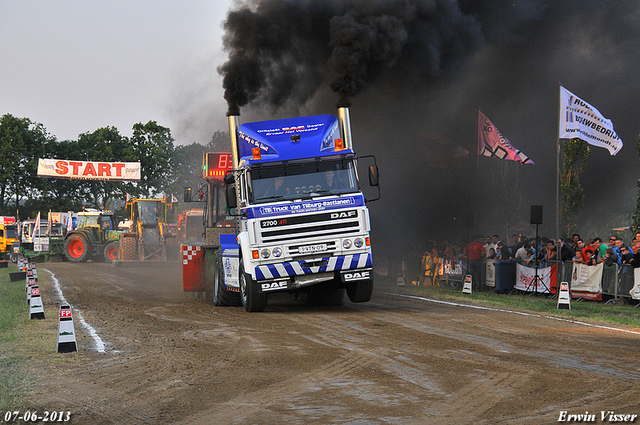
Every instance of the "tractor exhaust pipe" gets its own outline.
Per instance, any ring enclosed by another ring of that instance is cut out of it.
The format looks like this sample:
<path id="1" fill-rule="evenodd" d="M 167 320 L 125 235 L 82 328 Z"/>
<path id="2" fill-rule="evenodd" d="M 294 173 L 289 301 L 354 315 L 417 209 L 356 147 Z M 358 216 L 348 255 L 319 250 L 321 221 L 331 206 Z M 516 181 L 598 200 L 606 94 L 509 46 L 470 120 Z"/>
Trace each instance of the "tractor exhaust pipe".
<path id="1" fill-rule="evenodd" d="M 338 107 L 338 115 L 341 138 L 343 139 L 344 148 L 349 150 L 353 149 L 352 144 L 351 127 L 350 122 L 349 108 L 345 106 Z"/>
<path id="2" fill-rule="evenodd" d="M 235 114 L 228 114 L 229 128 L 231 143 L 232 154 L 233 164 L 234 169 L 237 169 L 239 165 L 239 152 L 238 139 L 239 117 L 239 113 Z"/>

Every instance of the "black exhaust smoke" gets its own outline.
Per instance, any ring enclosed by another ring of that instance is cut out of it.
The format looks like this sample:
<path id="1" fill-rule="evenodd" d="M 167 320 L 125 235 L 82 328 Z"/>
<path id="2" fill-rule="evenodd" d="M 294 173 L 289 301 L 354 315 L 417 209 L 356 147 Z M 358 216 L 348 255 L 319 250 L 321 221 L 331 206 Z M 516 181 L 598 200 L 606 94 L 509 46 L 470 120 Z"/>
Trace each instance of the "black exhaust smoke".
<path id="1" fill-rule="evenodd" d="M 294 0 L 254 0 L 238 4 L 237 8 L 228 13 L 224 26 L 224 46 L 229 55 L 228 61 L 219 67 L 218 71 L 223 77 L 224 96 L 229 106 L 229 114 L 236 115 L 241 107 L 253 101 L 258 101 L 276 107 L 291 106 L 300 107 L 329 86 L 338 96 L 337 107 L 348 107 L 352 98 L 370 83 L 383 76 L 391 77 L 403 83 L 420 84 L 441 74 L 451 66 L 455 66 L 482 44 L 479 24 L 474 18 L 461 12 L 457 3 L 447 0 L 349 0 L 304 1 Z"/>

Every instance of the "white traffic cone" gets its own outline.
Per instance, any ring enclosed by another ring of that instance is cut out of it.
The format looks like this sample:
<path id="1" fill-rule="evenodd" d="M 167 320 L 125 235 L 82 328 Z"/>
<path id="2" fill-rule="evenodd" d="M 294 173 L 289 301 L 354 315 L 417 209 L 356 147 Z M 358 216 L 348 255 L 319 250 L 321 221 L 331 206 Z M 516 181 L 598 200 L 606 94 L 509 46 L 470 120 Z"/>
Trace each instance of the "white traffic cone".
<path id="1" fill-rule="evenodd" d="M 31 265 L 31 269 L 34 277 L 38 282 L 38 276 L 37 267 L 35 262 L 32 262 Z"/>
<path id="2" fill-rule="evenodd" d="M 45 319 L 45 314 L 42 300 L 40 294 L 40 289 L 38 285 L 32 285 L 31 288 L 30 311 L 30 319 Z"/>
<path id="3" fill-rule="evenodd" d="M 58 353 L 77 352 L 77 344 L 71 307 L 68 305 L 61 305 L 59 315 L 59 325 L 58 336 L 57 351 Z"/>
<path id="4" fill-rule="evenodd" d="M 557 309 L 571 309 L 570 305 L 570 301 L 569 286 L 568 282 L 561 282 L 557 305 Z"/>
<path id="5" fill-rule="evenodd" d="M 462 292 L 464 294 L 472 294 L 472 290 L 473 278 L 471 274 L 467 274 L 464 279 L 464 282 Z"/>

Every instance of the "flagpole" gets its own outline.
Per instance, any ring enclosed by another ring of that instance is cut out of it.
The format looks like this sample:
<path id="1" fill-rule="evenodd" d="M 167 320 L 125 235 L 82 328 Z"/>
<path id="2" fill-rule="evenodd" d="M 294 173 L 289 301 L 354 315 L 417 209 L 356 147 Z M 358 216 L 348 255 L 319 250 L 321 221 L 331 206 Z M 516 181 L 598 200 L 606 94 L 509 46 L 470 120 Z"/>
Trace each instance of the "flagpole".
<path id="1" fill-rule="evenodd" d="M 560 234 L 559 226 L 560 214 L 560 134 L 561 112 L 561 82 L 559 82 L 558 97 L 558 108 L 557 143 L 557 162 L 556 185 L 556 242 L 558 242 Z M 558 253 L 559 255 L 559 248 Z"/>

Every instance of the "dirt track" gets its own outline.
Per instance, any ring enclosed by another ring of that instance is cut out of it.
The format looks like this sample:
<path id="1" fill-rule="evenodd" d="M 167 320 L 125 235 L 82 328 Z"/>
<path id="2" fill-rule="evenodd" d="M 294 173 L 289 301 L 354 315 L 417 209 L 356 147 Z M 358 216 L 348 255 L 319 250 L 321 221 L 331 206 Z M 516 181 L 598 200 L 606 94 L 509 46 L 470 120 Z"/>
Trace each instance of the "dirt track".
<path id="1" fill-rule="evenodd" d="M 214 308 L 210 303 L 182 292 L 179 262 L 115 268 L 106 263 L 86 264 L 56 263 L 39 265 L 43 298 L 51 304 L 59 304 L 51 273 L 56 277 L 66 299 L 75 307 L 79 354 L 51 354 L 39 368 L 41 377 L 26 403 L 33 410 L 71 410 L 73 423 L 130 424 L 162 423 L 197 424 L 350 424 L 511 423 L 526 424 L 557 423 L 561 410 L 573 414 L 594 413 L 600 422 L 600 410 L 640 415 L 640 330 L 630 333 L 545 318 L 399 297 L 395 285 L 377 285 L 372 302 L 358 305 L 346 301 L 343 307 L 313 307 L 284 295 L 270 297 L 267 312 L 248 314 L 241 308 Z M 96 352 L 94 340 L 77 320 L 79 313 L 105 343 L 105 353 Z M 60 356 L 75 356 L 73 361 L 60 362 Z"/>

